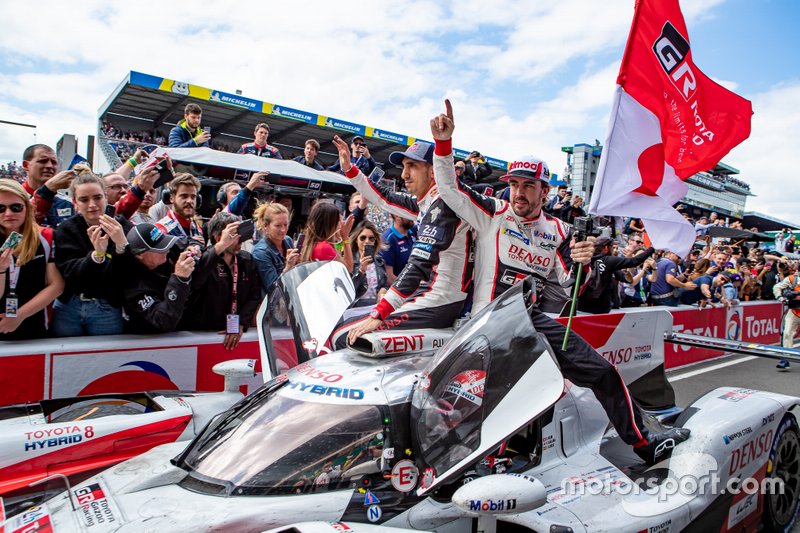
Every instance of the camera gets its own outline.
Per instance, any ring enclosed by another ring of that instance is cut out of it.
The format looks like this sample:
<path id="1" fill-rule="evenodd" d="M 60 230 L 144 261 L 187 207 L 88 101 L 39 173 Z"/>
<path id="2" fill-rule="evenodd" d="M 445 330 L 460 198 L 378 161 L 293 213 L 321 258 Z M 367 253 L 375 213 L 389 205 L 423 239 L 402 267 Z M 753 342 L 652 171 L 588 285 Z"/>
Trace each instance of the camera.
<path id="1" fill-rule="evenodd" d="M 587 215 L 586 217 L 576 217 L 573 222 L 573 226 L 575 231 L 575 241 L 578 242 L 584 241 L 589 236 L 594 235 L 594 228 L 593 219 Z"/>

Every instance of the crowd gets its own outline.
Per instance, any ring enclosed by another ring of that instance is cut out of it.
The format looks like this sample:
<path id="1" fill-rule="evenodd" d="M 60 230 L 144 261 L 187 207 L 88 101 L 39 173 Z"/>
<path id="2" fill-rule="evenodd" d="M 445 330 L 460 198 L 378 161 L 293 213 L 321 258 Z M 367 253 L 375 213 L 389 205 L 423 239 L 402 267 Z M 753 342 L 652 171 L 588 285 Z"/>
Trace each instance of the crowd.
<path id="1" fill-rule="evenodd" d="M 168 201 L 157 197 L 153 185 L 159 173 L 151 169 L 134 176 L 134 169 L 148 157 L 145 151 L 137 150 L 115 171 L 100 177 L 81 164 L 70 171 L 58 170 L 54 151 L 46 145 L 33 145 L 23 153 L 23 164 L 10 163 L 0 168 L 0 238 L 5 244 L 13 233 L 23 236 L 15 248 L 7 247 L 0 256 L 0 275 L 6 276 L 2 297 L 6 312 L 0 320 L 0 339 L 174 331 L 178 329 L 225 331 L 224 344 L 232 348 L 251 323 L 260 299 L 283 272 L 306 260 L 340 260 L 352 274 L 360 306 L 378 306 L 403 271 L 416 247 L 430 240 L 428 235 L 418 236 L 419 224 L 355 192 L 344 212 L 334 202 L 316 200 L 297 236 L 291 233 L 293 214 L 291 197 L 260 204 L 253 215 L 256 230 L 251 242 L 240 237 L 241 214 L 265 175 L 250 175 L 244 187 L 235 182 L 225 183 L 218 197 L 223 208 L 211 220 L 201 221 L 196 212 L 201 183 L 191 174 L 178 174 L 166 186 Z M 699 243 L 686 258 L 649 248 L 641 219 L 626 219 L 622 227 L 614 227 L 614 220 L 597 219 L 603 233 L 595 242 L 590 268 L 594 272 L 579 299 L 579 310 L 599 314 L 621 307 L 695 305 L 700 307 L 729 306 L 741 301 L 783 298 L 774 288 L 798 269 L 797 261 L 784 257 L 793 251 L 795 236 L 786 230 L 777 237 L 774 252 L 742 242 L 712 242 L 707 233 L 711 226 L 728 224 L 715 213 L 694 222 Z M 103 123 L 103 134 L 111 139 L 176 146 L 207 146 L 212 136 L 201 124 L 202 108 L 189 103 L 182 119 L 166 136 L 118 130 L 112 123 Z M 492 169 L 477 151 L 453 164 L 457 179 L 490 198 L 508 199 L 512 188 L 492 176 Z M 583 198 L 560 186 L 541 202 L 545 216 L 570 224 L 586 215 Z M 363 137 L 354 136 L 347 147 L 348 158 L 327 167 L 345 173 L 344 161 L 367 177 L 376 166 Z M 237 152 L 282 159 L 281 150 L 269 144 L 269 124 L 257 124 L 252 142 L 241 145 Z M 297 162 L 319 169 L 319 142 L 309 138 Z M 425 194 L 404 178 L 403 185 L 411 193 Z M 57 193 L 68 188 L 68 197 Z"/>

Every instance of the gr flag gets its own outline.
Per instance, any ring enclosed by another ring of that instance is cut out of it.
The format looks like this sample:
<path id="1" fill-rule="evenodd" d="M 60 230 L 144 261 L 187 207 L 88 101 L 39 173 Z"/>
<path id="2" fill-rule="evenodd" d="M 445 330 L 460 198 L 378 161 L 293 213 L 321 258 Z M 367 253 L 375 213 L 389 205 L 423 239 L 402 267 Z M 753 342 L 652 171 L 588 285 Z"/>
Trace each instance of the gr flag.
<path id="1" fill-rule="evenodd" d="M 618 77 L 610 123 L 589 208 L 590 213 L 641 218 L 654 246 L 659 249 L 668 249 L 682 256 L 688 254 L 695 237 L 694 228 L 671 206 L 686 195 L 687 186 L 683 180 L 698 172 L 710 170 L 734 147 L 750 135 L 751 103 L 719 85 L 703 74 L 694 64 L 685 23 L 677 0 L 637 0 L 633 21 Z"/>

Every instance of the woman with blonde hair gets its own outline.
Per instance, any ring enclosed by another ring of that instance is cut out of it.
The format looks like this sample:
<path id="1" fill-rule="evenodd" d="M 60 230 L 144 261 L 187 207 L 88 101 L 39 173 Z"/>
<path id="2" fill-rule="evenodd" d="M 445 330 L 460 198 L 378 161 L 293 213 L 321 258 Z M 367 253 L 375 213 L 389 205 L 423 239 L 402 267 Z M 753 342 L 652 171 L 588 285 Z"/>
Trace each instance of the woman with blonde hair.
<path id="1" fill-rule="evenodd" d="M 256 223 L 256 228 L 264 238 L 257 242 L 252 251 L 264 289 L 268 291 L 282 273 L 287 271 L 297 264 L 299 257 L 299 253 L 291 239 L 287 234 L 291 217 L 289 211 L 283 204 L 275 202 L 268 202 L 259 205 L 254 212 L 253 217 Z"/>
<path id="2" fill-rule="evenodd" d="M 0 179 L 0 247 L 10 238 L 16 240 L 17 236 L 11 237 L 12 233 L 21 235 L 19 242 L 4 249 L 0 254 L 0 340 L 12 340 L 46 337 L 48 326 L 46 308 L 63 291 L 64 281 L 53 261 L 52 234 L 50 228 L 41 228 L 35 223 L 34 212 L 29 195 L 19 183 L 10 179 Z"/>
<path id="3" fill-rule="evenodd" d="M 300 262 L 336 260 L 343 263 L 350 273 L 353 269 L 353 262 L 352 251 L 348 237 L 353 225 L 354 217 L 351 215 L 343 222 L 339 210 L 333 203 L 318 201 L 311 210 L 304 231 L 304 238 L 300 253 Z M 338 252 L 335 245 L 343 245 L 343 256 Z"/>

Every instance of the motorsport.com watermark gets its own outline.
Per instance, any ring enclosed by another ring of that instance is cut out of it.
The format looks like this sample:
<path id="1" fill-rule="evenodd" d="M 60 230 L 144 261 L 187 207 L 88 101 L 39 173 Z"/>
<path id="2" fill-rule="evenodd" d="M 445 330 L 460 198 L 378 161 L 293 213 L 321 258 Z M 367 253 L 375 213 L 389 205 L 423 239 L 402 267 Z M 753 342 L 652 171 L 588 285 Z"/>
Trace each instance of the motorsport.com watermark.
<path id="1" fill-rule="evenodd" d="M 694 496 L 730 494 L 735 495 L 743 493 L 748 495 L 757 494 L 784 494 L 784 483 L 783 479 L 770 477 L 759 480 L 753 477 L 741 478 L 736 476 L 728 478 L 724 483 L 715 471 L 698 476 L 690 474 L 676 476 L 671 475 L 665 478 L 660 476 L 642 477 L 631 481 L 612 472 L 595 472 L 587 476 L 565 478 L 561 484 L 561 497 L 593 495 L 605 495 L 616 493 L 624 496 L 646 494 L 657 496 L 659 501 L 664 501 L 673 495 Z"/>

